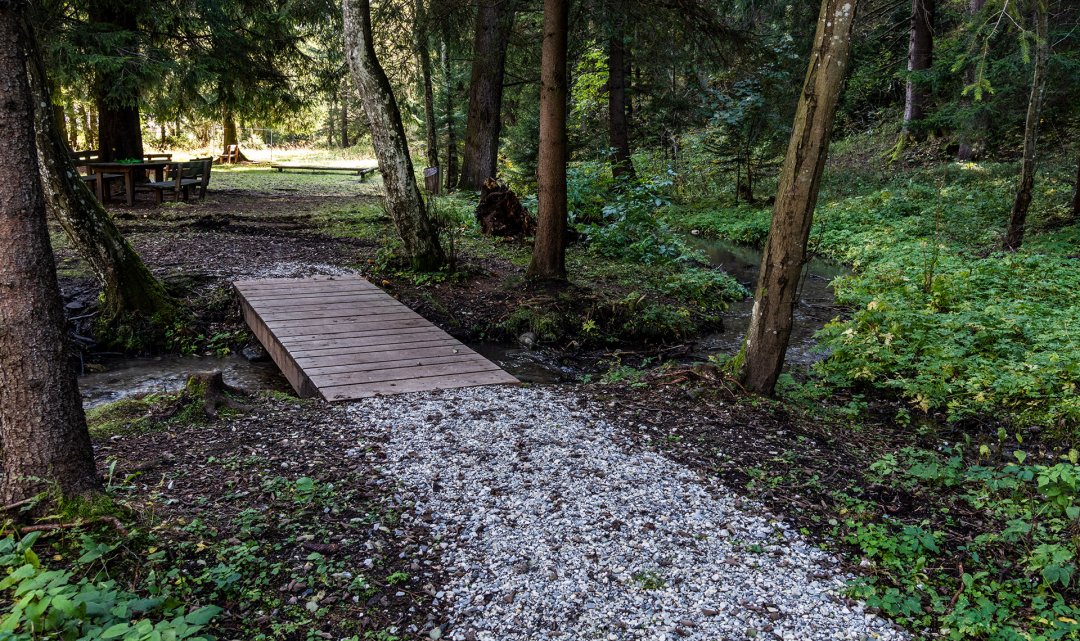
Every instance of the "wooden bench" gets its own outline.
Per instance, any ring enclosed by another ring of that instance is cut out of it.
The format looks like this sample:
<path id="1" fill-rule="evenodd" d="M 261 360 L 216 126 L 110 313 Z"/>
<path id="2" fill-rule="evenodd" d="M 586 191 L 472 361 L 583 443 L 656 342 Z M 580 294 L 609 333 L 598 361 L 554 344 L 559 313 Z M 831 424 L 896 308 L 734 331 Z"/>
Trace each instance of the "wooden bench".
<path id="1" fill-rule="evenodd" d="M 298 165 L 272 164 L 271 168 L 276 170 L 280 173 L 286 170 L 306 170 L 320 172 L 328 172 L 341 171 L 356 174 L 363 181 L 366 175 L 375 173 L 379 169 L 370 167 L 327 166 L 315 165 Z"/>
<path id="2" fill-rule="evenodd" d="M 220 155 L 217 159 L 219 163 L 225 163 L 232 164 L 240 162 L 240 152 L 238 144 L 229 144 L 224 153 Z"/>
<path id="3" fill-rule="evenodd" d="M 148 182 L 140 186 L 140 188 L 153 191 L 157 203 L 163 203 L 165 191 L 172 191 L 177 201 L 189 199 L 191 188 L 198 188 L 198 196 L 201 201 L 205 196 L 214 160 L 213 158 L 201 158 L 186 162 L 175 163 L 168 168 L 169 178 L 162 181 Z"/>
<path id="4" fill-rule="evenodd" d="M 82 151 L 69 151 L 69 157 L 79 173 L 79 178 L 92 189 L 100 202 L 105 202 L 109 200 L 110 192 L 109 186 L 112 180 L 123 178 L 123 174 L 109 173 L 93 173 L 87 171 L 86 163 L 93 162 L 100 159 L 100 154 L 98 150 L 86 150 Z"/>
<path id="5" fill-rule="evenodd" d="M 173 153 L 144 153 L 143 156 L 144 160 L 148 161 L 161 160 L 172 161 Z"/>

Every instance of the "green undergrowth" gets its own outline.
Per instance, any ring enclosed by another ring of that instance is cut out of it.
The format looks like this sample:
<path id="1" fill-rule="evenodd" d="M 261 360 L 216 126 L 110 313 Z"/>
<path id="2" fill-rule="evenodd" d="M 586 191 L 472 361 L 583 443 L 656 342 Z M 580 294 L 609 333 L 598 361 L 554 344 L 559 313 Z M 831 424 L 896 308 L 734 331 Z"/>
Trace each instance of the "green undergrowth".
<path id="1" fill-rule="evenodd" d="M 114 458 L 107 463 L 106 492 L 95 505 L 66 509 L 31 520 L 32 533 L 24 523 L 0 520 L 0 639 L 13 641 L 114 639 L 128 641 L 337 638 L 342 639 L 396 639 L 395 617 L 409 608 L 419 590 L 410 572 L 411 557 L 400 550 L 399 511 L 385 501 L 368 470 L 340 464 L 332 470 L 290 470 L 268 448 L 257 446 L 202 451 L 193 456 L 178 451 L 145 477 L 141 471 L 121 473 Z M 119 463 L 126 470 L 143 458 Z M 138 448 L 127 455 L 143 456 Z"/>
<path id="2" fill-rule="evenodd" d="M 1017 177 L 1014 163 L 952 164 L 895 172 L 889 177 L 845 169 L 842 175 L 827 175 L 811 235 L 812 252 L 851 265 L 853 273 L 834 282 L 838 302 L 854 309 L 850 317 L 830 323 L 818 336 L 829 357 L 815 368 L 826 382 L 846 388 L 874 387 L 895 392 L 921 411 L 943 412 L 952 421 L 984 416 L 1055 430 L 1075 442 L 1080 421 L 1080 333 L 1080 265 L 1075 256 L 1080 230 L 1063 222 L 1071 187 L 1072 163 L 1049 163 L 1040 170 L 1025 246 L 1013 255 L 999 250 Z M 670 207 L 666 215 L 675 225 L 758 245 L 767 237 L 770 211 L 746 206 L 728 207 L 712 203 Z"/>
<path id="3" fill-rule="evenodd" d="M 1030 462 L 1026 453 L 1004 439 L 997 446 L 951 447 L 939 452 L 910 447 L 885 455 L 870 465 L 862 486 L 834 494 L 840 516 L 829 521 L 833 538 L 853 547 L 861 557 L 862 575 L 851 583 L 850 593 L 910 628 L 939 630 L 942 638 L 1002 641 L 1080 639 L 1080 584 L 1077 568 L 1080 545 L 1080 475 L 1076 450 L 1044 462 Z"/>
<path id="4" fill-rule="evenodd" d="M 86 418 L 90 434 L 96 438 L 107 438 L 120 435 L 134 435 L 176 426 L 187 426 L 204 424 L 216 418 L 207 415 L 205 385 L 192 378 L 183 390 L 173 393 L 162 392 L 138 395 L 93 407 L 86 411 Z M 236 415 L 239 410 L 224 406 L 213 410 L 224 416 Z M 224 398 L 238 401 L 229 391 L 221 392 Z"/>
<path id="5" fill-rule="evenodd" d="M 58 556 L 62 562 L 64 554 L 57 553 L 43 562 L 39 553 L 47 546 L 37 543 L 43 532 L 32 532 L 23 537 L 7 536 L 0 539 L 0 594 L 7 598 L 8 606 L 0 606 L 0 639 L 15 641 L 46 639 L 115 639 L 121 641 L 189 640 L 196 641 L 212 639 L 204 630 L 207 624 L 222 611 L 218 606 L 192 606 L 165 591 L 169 589 L 154 577 L 137 593 L 110 576 L 102 559 L 120 547 L 120 543 L 107 543 L 84 531 L 78 540 L 63 549 L 76 558 L 64 565 L 55 561 Z"/>
<path id="6" fill-rule="evenodd" d="M 439 287 L 424 298 L 433 309 L 448 307 L 457 287 L 469 289 L 472 279 L 499 276 L 498 289 L 515 299 L 513 306 L 485 311 L 481 320 L 464 329 L 481 339 L 512 340 L 530 331 L 544 344 L 566 346 L 606 345 L 681 340 L 719 327 L 721 314 L 731 301 L 745 297 L 748 293 L 733 277 L 706 264 L 703 256 L 682 242 L 682 235 L 655 214 L 669 200 L 670 180 L 662 175 L 618 185 L 610 179 L 610 168 L 602 163 L 578 163 L 571 169 L 571 223 L 580 237 L 567 248 L 566 261 L 570 286 L 562 289 L 528 285 L 522 277 L 532 257 L 530 239 L 502 239 L 483 236 L 475 219 L 476 194 L 457 193 L 432 199 L 429 209 L 435 212 L 443 246 L 454 258 L 455 270 L 418 274 L 405 268 L 389 217 L 377 201 L 330 209 L 317 218 L 329 235 L 382 242 L 383 248 L 367 265 L 373 276 L 390 284 L 404 282 L 415 287 Z M 523 195 L 522 202 L 535 214 L 535 197 Z"/>
<path id="7" fill-rule="evenodd" d="M 127 398 L 93 407 L 86 411 L 86 419 L 92 436 L 99 438 L 107 438 L 112 436 L 145 432 L 164 427 L 168 422 L 161 417 L 165 405 L 173 403 L 179 398 L 180 394 L 168 394 L 155 393 L 142 396 Z"/>

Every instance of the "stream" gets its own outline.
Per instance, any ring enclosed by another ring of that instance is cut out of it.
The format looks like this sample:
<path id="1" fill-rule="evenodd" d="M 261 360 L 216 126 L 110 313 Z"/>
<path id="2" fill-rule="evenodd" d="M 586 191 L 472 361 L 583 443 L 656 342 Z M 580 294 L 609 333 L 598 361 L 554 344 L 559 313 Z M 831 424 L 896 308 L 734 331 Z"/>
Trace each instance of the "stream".
<path id="1" fill-rule="evenodd" d="M 825 356 L 815 350 L 814 334 L 841 312 L 836 305 L 834 293 L 830 284 L 834 278 L 851 273 L 842 265 L 815 258 L 805 266 L 800 291 L 801 304 L 796 307 L 793 329 L 785 361 L 787 365 L 809 365 Z M 762 256 L 762 250 L 724 240 L 689 237 L 689 245 L 705 253 L 711 265 L 720 267 L 752 292 L 755 288 Z M 703 360 L 712 354 L 733 354 L 738 351 L 749 325 L 753 304 L 752 296 L 732 303 L 723 316 L 723 332 L 702 337 L 695 344 L 690 356 L 697 360 Z"/>
<path id="2" fill-rule="evenodd" d="M 174 392 L 182 389 L 189 375 L 196 372 L 221 370 L 227 383 L 250 391 L 273 390 L 287 392 L 292 388 L 271 361 L 252 362 L 235 353 L 229 356 L 132 358 L 106 360 L 101 365 L 105 371 L 86 372 L 78 379 L 85 407 L 89 408 L 135 395 L 158 392 Z M 806 366 L 821 358 L 822 354 L 815 352 L 814 333 L 839 313 L 830 283 L 836 277 L 848 273 L 844 266 L 815 259 L 807 265 L 801 287 L 801 304 L 796 311 L 794 328 L 786 359 L 787 366 Z M 534 383 L 557 383 L 577 380 L 589 368 L 586 364 L 571 363 L 552 350 L 530 350 L 514 345 L 469 342 L 468 346 L 523 381 Z M 761 250 L 727 241 L 689 236 L 689 244 L 704 253 L 711 264 L 723 268 L 751 291 L 755 285 L 761 257 Z M 723 316 L 724 331 L 698 338 L 683 360 L 702 361 L 715 354 L 733 354 L 738 350 L 749 323 L 753 300 L 749 297 L 733 303 Z"/>
<path id="3" fill-rule="evenodd" d="M 190 374 L 215 370 L 222 370 L 225 382 L 249 391 L 265 390 L 290 391 L 291 387 L 273 362 L 268 361 L 250 362 L 238 353 L 227 356 L 188 357 L 171 355 L 149 358 L 122 358 L 105 360 L 101 364 L 105 371 L 91 371 L 79 376 L 78 381 L 85 409 L 133 396 L 151 393 L 174 392 L 181 390 Z"/>

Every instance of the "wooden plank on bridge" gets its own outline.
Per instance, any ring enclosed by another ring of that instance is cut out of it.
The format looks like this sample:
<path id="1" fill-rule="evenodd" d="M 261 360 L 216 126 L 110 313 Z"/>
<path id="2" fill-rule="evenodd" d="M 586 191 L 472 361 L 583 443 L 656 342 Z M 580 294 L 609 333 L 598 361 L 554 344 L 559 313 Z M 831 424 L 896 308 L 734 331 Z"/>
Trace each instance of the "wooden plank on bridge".
<path id="1" fill-rule="evenodd" d="M 233 283 L 239 295 L 245 321 L 300 396 L 321 398 L 330 401 L 346 401 L 379 395 L 495 384 L 517 384 L 517 379 L 496 366 L 366 280 L 359 276 L 244 280 Z"/>

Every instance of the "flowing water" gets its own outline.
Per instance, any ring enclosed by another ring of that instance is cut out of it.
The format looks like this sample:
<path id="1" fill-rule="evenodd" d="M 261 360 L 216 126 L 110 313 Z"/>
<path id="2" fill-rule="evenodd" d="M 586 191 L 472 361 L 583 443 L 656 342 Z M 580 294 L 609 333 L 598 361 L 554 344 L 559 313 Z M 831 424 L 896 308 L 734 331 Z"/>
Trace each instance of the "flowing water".
<path id="1" fill-rule="evenodd" d="M 174 392 L 181 389 L 190 373 L 222 369 L 226 383 L 251 391 L 270 390 L 289 391 L 289 385 L 272 362 L 250 362 L 239 355 L 218 357 L 191 357 L 169 356 L 153 358 L 120 359 L 104 362 L 105 371 L 84 374 L 79 380 L 85 406 L 91 407 L 135 395 L 156 392 Z M 816 259 L 807 265 L 800 288 L 801 303 L 796 310 L 794 327 L 786 361 L 789 365 L 808 365 L 823 356 L 814 350 L 814 333 L 839 313 L 829 282 L 848 272 L 843 266 Z M 573 381 L 590 368 L 583 364 L 571 364 L 555 352 L 548 350 L 529 350 L 518 346 L 488 343 L 473 343 L 470 347 L 525 382 L 550 383 Z M 762 251 L 727 241 L 689 237 L 689 242 L 704 253 L 712 265 L 721 267 L 749 289 L 754 289 L 760 264 Z M 690 360 L 703 360 L 714 354 L 733 354 L 738 350 L 749 323 L 753 300 L 749 298 L 733 303 L 723 316 L 723 332 L 704 336 L 695 342 L 688 356 Z"/>
<path id="2" fill-rule="evenodd" d="M 219 357 L 193 357 L 171 356 L 107 360 L 103 363 L 104 371 L 86 373 L 78 378 L 85 408 L 89 408 L 128 397 L 147 393 L 176 392 L 183 388 L 188 376 L 199 372 L 221 370 L 226 383 L 250 391 L 271 390 L 286 391 L 292 388 L 272 362 L 250 362 L 239 354 Z"/>
<path id="3" fill-rule="evenodd" d="M 796 307 L 793 330 L 785 362 L 792 365 L 809 365 L 824 356 L 815 349 L 814 333 L 840 313 L 831 285 L 832 279 L 850 273 L 844 266 L 815 258 L 805 266 L 800 287 L 800 304 Z M 705 254 L 712 265 L 723 269 L 751 291 L 755 288 L 762 256 L 762 250 L 724 240 L 689 237 L 690 244 Z M 714 354 L 734 354 L 740 349 L 742 340 L 748 328 L 753 305 L 753 297 L 734 302 L 723 316 L 723 332 L 703 337 L 694 346 L 692 355 L 698 359 Z"/>

